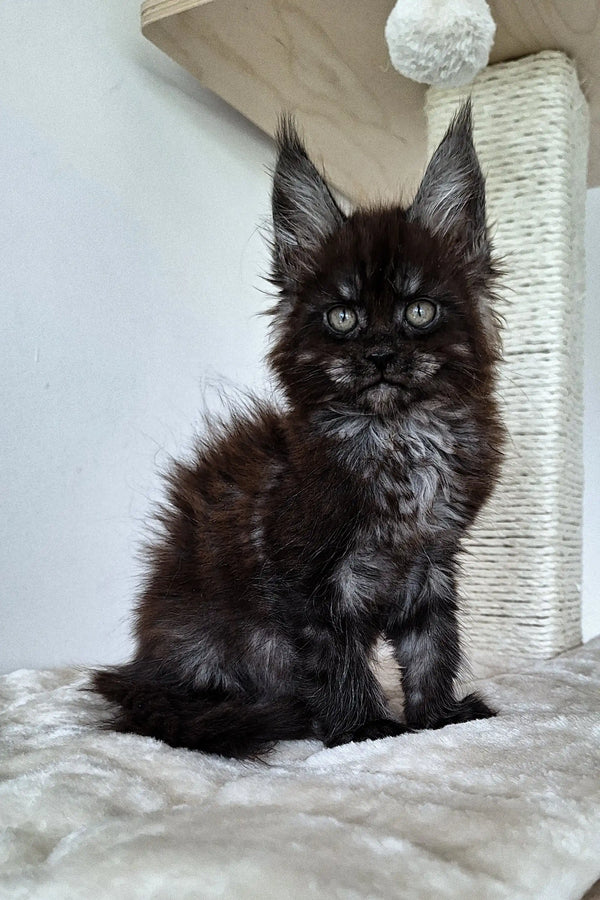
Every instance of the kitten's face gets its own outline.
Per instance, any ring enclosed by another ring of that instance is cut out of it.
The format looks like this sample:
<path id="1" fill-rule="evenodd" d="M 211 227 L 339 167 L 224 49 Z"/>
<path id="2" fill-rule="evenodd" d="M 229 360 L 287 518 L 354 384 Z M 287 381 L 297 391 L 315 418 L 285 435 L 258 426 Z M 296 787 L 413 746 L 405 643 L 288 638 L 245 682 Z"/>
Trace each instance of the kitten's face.
<path id="1" fill-rule="evenodd" d="M 281 286 L 282 298 L 274 311 L 277 340 L 269 358 L 294 405 L 307 409 L 329 407 L 388 417 L 417 401 L 437 394 L 453 400 L 468 396 L 485 377 L 495 356 L 495 322 L 486 296 L 486 276 L 492 280 L 483 204 L 483 184 L 470 138 L 470 122 L 463 122 L 461 138 L 468 152 L 468 160 L 447 151 L 448 134 L 433 159 L 411 208 L 359 210 L 347 217 L 339 210 L 327 187 L 310 162 L 290 126 L 282 130 L 280 156 L 274 184 L 275 262 L 274 280 Z M 448 185 L 457 186 L 456 172 L 440 172 L 440 152 L 447 165 L 462 164 L 468 183 L 461 197 L 448 197 Z"/>

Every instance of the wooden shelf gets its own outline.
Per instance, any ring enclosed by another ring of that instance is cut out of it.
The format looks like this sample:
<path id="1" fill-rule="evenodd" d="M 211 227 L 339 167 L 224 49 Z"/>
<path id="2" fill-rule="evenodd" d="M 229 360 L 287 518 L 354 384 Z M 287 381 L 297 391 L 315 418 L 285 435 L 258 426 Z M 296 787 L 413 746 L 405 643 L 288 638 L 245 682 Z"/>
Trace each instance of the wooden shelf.
<path id="1" fill-rule="evenodd" d="M 423 111 L 425 87 L 400 76 L 390 64 L 383 29 L 394 0 L 172 0 L 146 0 L 141 7 L 142 29 L 145 36 L 263 130 L 272 135 L 281 110 L 294 111 L 306 137 L 312 155 L 320 159 L 333 183 L 346 195 L 356 200 L 398 197 L 401 187 L 409 189 L 418 182 L 426 157 L 425 121 Z M 498 31 L 490 62 L 504 61 L 547 49 L 561 49 L 575 60 L 591 112 L 590 185 L 600 184 L 600 0 L 529 0 L 489 0 Z"/>

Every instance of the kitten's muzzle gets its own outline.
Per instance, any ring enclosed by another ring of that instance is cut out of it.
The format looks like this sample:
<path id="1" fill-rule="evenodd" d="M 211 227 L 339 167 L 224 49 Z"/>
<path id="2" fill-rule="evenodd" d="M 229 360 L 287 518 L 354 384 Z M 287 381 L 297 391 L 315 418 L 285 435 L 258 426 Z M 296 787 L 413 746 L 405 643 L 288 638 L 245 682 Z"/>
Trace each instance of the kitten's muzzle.
<path id="1" fill-rule="evenodd" d="M 365 359 L 374 366 L 376 370 L 365 387 L 365 390 L 383 383 L 392 386 L 403 387 L 407 386 L 409 379 L 407 372 L 396 370 L 406 368 L 403 366 L 396 366 L 397 358 L 397 353 L 393 348 L 386 344 L 381 344 L 374 347 L 365 354 Z"/>
<path id="2" fill-rule="evenodd" d="M 375 377 L 365 384 L 361 391 L 367 391 L 380 385 L 386 385 L 389 387 L 404 388 L 408 388 L 410 384 L 410 377 L 407 375 L 397 375 L 391 376 L 382 372 L 379 376 Z"/>
<path id="3" fill-rule="evenodd" d="M 396 357 L 395 351 L 387 347 L 376 347 L 366 354 L 366 359 L 375 364 L 376 367 L 383 373 L 387 365 L 393 361 Z"/>

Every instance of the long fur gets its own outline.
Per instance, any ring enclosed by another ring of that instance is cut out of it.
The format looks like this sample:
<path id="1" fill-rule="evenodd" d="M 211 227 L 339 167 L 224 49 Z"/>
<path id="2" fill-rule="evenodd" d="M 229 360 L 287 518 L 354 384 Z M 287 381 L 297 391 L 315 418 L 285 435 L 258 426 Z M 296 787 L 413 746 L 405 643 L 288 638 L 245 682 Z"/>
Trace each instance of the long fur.
<path id="1" fill-rule="evenodd" d="M 485 222 L 484 184 L 471 138 L 470 107 L 458 113 L 432 159 L 412 206 L 357 210 L 346 216 L 307 154 L 291 120 L 282 121 L 273 190 L 273 282 L 279 293 L 272 317 L 270 363 L 282 389 L 282 407 L 258 403 L 200 441 L 192 459 L 172 467 L 159 535 L 150 550 L 147 582 L 136 607 L 136 655 L 130 663 L 94 674 L 93 687 L 113 705 L 112 727 L 157 737 L 173 745 L 238 757 L 261 755 L 277 740 L 314 735 L 331 745 L 493 715 L 476 694 L 459 700 L 453 687 L 460 662 L 456 588 L 457 558 L 463 536 L 493 488 L 500 462 L 503 434 L 493 394 L 500 343 L 493 296 L 496 274 Z M 370 663 L 375 644 L 382 634 L 393 645 L 405 696 L 405 722 L 394 720 Z M 434 315 L 429 324 L 410 324 L 409 311 L 417 303 L 413 316 Z M 335 329 L 336 318 L 351 323 L 347 333 Z"/>
<path id="2" fill-rule="evenodd" d="M 247 758 L 261 757 L 280 739 L 305 737 L 311 733 L 306 709 L 295 698 L 283 698 L 270 702 L 252 697 L 245 697 L 213 689 L 193 690 L 188 687 L 165 684 L 157 673 L 149 673 L 146 668 L 133 663 L 127 666 L 97 671 L 94 676 L 94 688 L 108 700 L 117 705 L 119 710 L 109 724 L 114 730 L 158 737 L 173 747 L 181 747 L 234 757 Z"/>

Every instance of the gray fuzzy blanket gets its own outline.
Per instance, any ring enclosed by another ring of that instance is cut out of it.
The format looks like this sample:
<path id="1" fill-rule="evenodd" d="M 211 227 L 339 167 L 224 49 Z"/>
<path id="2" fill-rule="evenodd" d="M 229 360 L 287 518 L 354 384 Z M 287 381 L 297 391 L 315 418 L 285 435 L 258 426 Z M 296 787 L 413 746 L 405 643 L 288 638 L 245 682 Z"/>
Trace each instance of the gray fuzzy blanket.
<path id="1" fill-rule="evenodd" d="M 170 748 L 149 738 L 105 733 L 94 727 L 103 712 L 100 700 L 80 690 L 86 675 L 69 670 L 21 671 L 0 678 L 0 897 L 48 900 L 143 900 L 311 898 L 412 898 L 578 900 L 600 875 L 600 641 L 600 637 L 580 648 L 519 673 L 495 675 L 477 685 L 501 712 L 496 719 L 326 750 L 315 741 L 281 743 L 266 763 L 241 763 Z"/>

